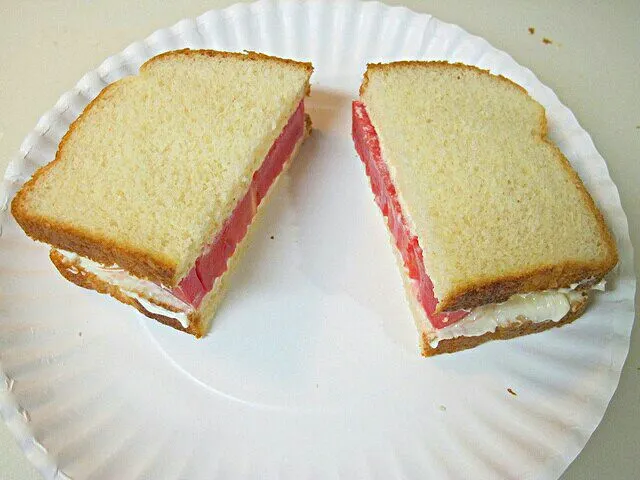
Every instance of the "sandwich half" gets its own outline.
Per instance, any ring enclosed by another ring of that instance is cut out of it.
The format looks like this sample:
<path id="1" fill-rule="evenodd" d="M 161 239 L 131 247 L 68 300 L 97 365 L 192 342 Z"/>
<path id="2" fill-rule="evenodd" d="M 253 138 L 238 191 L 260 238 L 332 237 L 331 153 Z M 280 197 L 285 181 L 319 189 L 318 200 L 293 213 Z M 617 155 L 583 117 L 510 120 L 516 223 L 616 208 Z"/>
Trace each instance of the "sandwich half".
<path id="1" fill-rule="evenodd" d="M 164 53 L 147 61 L 136 76 L 127 77 L 109 85 L 89 104 L 62 139 L 54 161 L 38 170 L 12 201 L 12 214 L 26 233 L 34 239 L 52 245 L 50 258 L 65 278 L 81 286 L 106 293 L 165 324 L 199 337 L 205 334 L 222 293 L 226 274 L 265 195 L 296 153 L 311 127 L 303 102 L 308 92 L 313 65 L 250 52 L 245 54 L 202 50 L 182 50 Z"/>
<path id="2" fill-rule="evenodd" d="M 544 108 L 530 97 L 524 89 L 505 78 L 471 66 L 441 62 L 400 62 L 368 65 L 360 91 L 360 100 L 353 103 L 353 140 L 365 167 L 376 201 L 387 223 L 420 337 L 422 353 L 427 356 L 470 348 L 489 340 L 510 338 L 564 325 L 576 319 L 585 310 L 590 290 L 603 287 L 603 276 L 617 264 L 618 256 L 615 242 L 592 198 L 560 150 L 548 139 Z"/>

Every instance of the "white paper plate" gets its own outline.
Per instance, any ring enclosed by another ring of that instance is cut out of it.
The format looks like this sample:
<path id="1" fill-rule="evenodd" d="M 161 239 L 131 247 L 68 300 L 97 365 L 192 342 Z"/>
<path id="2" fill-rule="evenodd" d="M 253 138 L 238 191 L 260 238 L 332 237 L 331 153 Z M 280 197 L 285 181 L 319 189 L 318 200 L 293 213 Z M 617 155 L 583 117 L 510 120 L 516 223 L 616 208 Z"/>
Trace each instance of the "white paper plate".
<path id="1" fill-rule="evenodd" d="M 0 361 L 5 380 L 0 379 L 0 412 L 26 453 L 46 478 L 318 478 L 555 478 L 569 465 L 600 421 L 617 384 L 628 345 L 634 315 L 632 253 L 626 218 L 603 159 L 569 110 L 532 73 L 482 39 L 432 17 L 376 3 L 335 2 L 281 3 L 265 1 L 211 12 L 157 32 L 112 57 L 86 76 L 41 118 L 5 175 L 2 207 L 35 168 L 50 161 L 64 132 L 85 106 L 107 84 L 132 73 L 150 56 L 174 48 L 250 49 L 313 62 L 316 68 L 309 108 L 316 129 L 276 191 L 251 236 L 251 247 L 230 281 L 230 288 L 209 336 L 200 341 L 157 324 L 110 298 L 70 285 L 49 264 L 46 246 L 29 241 L 7 214 L 0 243 Z M 568 327 L 506 342 L 494 342 L 466 352 L 427 359 L 418 356 L 417 339 L 381 216 L 374 205 L 364 171 L 350 140 L 350 102 L 355 97 L 366 62 L 397 59 L 444 59 L 477 65 L 513 79 L 546 107 L 551 135 L 578 171 L 611 225 L 620 249 L 621 264 L 609 282 L 612 291 L 597 297 L 584 317 Z"/>

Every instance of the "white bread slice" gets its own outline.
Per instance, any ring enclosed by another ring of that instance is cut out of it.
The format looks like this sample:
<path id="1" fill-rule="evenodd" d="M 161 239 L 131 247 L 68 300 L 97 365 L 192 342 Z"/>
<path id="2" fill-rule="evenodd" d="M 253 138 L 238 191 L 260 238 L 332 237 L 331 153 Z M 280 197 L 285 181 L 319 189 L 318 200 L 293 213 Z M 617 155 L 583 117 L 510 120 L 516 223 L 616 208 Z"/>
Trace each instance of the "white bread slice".
<path id="1" fill-rule="evenodd" d="M 411 231 L 417 236 L 423 252 L 426 270 L 434 285 L 434 292 L 439 301 L 436 312 L 470 309 L 486 304 L 505 301 L 513 294 L 559 288 L 588 279 L 584 287 L 598 282 L 617 262 L 617 251 L 613 238 L 596 206 L 577 175 L 559 149 L 548 140 L 544 109 L 519 86 L 504 78 L 470 66 L 440 62 L 398 62 L 389 64 L 369 64 L 359 93 L 379 138 L 382 156 L 389 169 Z"/>
<path id="2" fill-rule="evenodd" d="M 38 171 L 12 201 L 12 213 L 26 233 L 36 239 L 107 265 L 117 264 L 135 276 L 173 288 L 190 269 L 203 248 L 228 217 L 248 187 L 253 174 L 309 89 L 312 65 L 253 53 L 242 54 L 201 50 L 181 50 L 155 56 L 141 67 L 139 75 L 122 79 L 106 87 L 72 125 L 59 146 L 55 160 Z"/>

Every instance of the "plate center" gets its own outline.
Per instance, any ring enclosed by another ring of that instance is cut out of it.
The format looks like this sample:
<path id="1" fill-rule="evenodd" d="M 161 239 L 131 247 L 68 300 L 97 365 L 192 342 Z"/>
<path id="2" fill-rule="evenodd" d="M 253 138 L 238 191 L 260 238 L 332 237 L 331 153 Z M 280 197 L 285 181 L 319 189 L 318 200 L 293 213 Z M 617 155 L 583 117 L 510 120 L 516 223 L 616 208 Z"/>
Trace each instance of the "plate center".
<path id="1" fill-rule="evenodd" d="M 351 119 L 351 98 L 328 90 L 315 89 L 306 106 L 313 120 L 314 129 L 287 172 L 283 175 L 248 233 L 246 250 L 228 279 L 227 293 L 214 319 L 210 333 L 200 341 L 152 322 L 144 323 L 160 347 L 176 366 L 209 389 L 245 402 L 264 405 L 306 408 L 345 405 L 345 397 L 357 402 L 365 398 L 380 380 L 369 375 L 385 352 L 409 351 L 413 357 L 417 354 L 415 335 L 381 219 L 371 198 L 367 181 L 349 135 Z M 385 319 L 392 319 L 400 324 L 398 330 L 386 328 Z M 389 331 L 402 332 L 390 339 Z M 344 384 L 353 391 L 345 395 Z"/>

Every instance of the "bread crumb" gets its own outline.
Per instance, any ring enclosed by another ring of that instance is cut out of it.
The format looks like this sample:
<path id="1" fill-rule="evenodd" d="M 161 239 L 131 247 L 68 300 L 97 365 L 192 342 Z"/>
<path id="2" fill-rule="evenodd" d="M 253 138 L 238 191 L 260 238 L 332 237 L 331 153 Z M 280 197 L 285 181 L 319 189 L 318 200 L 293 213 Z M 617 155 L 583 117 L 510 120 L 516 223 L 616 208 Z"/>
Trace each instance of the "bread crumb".
<path id="1" fill-rule="evenodd" d="M 439 408 L 440 411 L 445 412 L 446 410 L 446 406 L 442 405 L 440 405 Z"/>
<path id="2" fill-rule="evenodd" d="M 513 390 L 511 388 L 507 388 L 507 390 L 511 395 L 516 396 L 517 396 L 517 393 Z"/>
<path id="3" fill-rule="evenodd" d="M 530 27 L 529 26 L 528 31 L 531 35 L 535 34 L 535 29 L 534 27 Z"/>
<path id="4" fill-rule="evenodd" d="M 552 40 L 546 37 L 545 36 L 542 40 L 543 43 L 549 45 L 547 44 L 552 44 L 553 42 Z"/>

